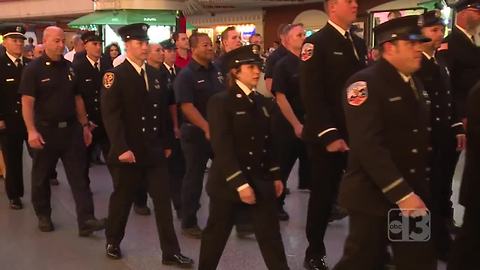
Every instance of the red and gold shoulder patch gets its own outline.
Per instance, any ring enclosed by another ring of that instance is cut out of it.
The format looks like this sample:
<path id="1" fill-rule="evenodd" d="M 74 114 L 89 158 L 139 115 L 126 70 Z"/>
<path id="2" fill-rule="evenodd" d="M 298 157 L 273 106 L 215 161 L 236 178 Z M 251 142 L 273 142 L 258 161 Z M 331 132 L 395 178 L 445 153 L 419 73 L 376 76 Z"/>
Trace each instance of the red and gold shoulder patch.
<path id="1" fill-rule="evenodd" d="M 305 43 L 302 47 L 301 56 L 301 60 L 303 61 L 307 61 L 313 56 L 314 50 L 314 44 L 310 43 Z"/>
<path id="2" fill-rule="evenodd" d="M 104 74 L 103 79 L 103 85 L 105 89 L 108 89 L 112 87 L 115 79 L 115 74 L 111 72 L 108 72 Z"/>
<path id="3" fill-rule="evenodd" d="M 368 98 L 368 93 L 367 82 L 363 81 L 359 81 L 350 85 L 347 89 L 347 100 L 350 105 L 355 106 L 359 106 L 363 104 Z"/>

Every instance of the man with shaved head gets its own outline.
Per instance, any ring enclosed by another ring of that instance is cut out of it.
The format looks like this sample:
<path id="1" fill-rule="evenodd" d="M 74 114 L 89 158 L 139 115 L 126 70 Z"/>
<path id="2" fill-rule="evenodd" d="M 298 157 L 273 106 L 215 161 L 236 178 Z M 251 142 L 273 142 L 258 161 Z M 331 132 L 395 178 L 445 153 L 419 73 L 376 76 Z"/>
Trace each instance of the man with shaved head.
<path id="1" fill-rule="evenodd" d="M 91 143 L 92 138 L 84 102 L 79 91 L 76 86 L 76 76 L 70 62 L 64 59 L 62 55 L 65 42 L 64 31 L 60 28 L 52 26 L 45 28 L 43 36 L 43 43 L 45 47 L 45 53 L 40 57 L 32 61 L 24 70 L 18 92 L 22 95 L 22 112 L 28 134 L 28 142 L 33 151 L 32 177 L 32 203 L 39 221 L 38 226 L 41 232 L 49 232 L 54 230 L 51 215 L 49 174 L 54 168 L 59 158 L 62 159 L 69 184 L 70 184 L 76 207 L 79 236 L 84 237 L 91 235 L 95 231 L 102 230 L 105 226 L 105 220 L 97 220 L 94 215 L 94 209 L 91 191 L 86 173 L 86 147 Z"/>

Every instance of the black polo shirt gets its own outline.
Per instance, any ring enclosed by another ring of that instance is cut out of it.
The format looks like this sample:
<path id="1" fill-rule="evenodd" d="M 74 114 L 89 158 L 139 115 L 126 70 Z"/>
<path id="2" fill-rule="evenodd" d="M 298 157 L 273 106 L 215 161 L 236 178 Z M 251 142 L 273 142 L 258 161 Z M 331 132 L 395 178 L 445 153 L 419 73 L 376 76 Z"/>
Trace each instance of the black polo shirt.
<path id="1" fill-rule="evenodd" d="M 75 96 L 81 94 L 76 90 L 75 83 L 75 74 L 70 62 L 63 58 L 59 61 L 53 61 L 45 54 L 39 58 L 32 61 L 30 65 L 26 66 L 23 73 L 19 89 L 19 94 L 31 96 L 35 98 L 35 104 L 34 109 L 36 121 L 59 122 L 73 119 L 76 117 L 75 100 Z"/>
<path id="2" fill-rule="evenodd" d="M 188 103 L 192 103 L 204 118 L 206 118 L 206 109 L 209 98 L 216 93 L 225 90 L 225 84 L 223 74 L 216 66 L 211 63 L 209 64 L 208 69 L 201 65 L 192 58 L 190 62 L 177 76 L 174 83 L 174 91 L 177 104 Z"/>
<path id="3" fill-rule="evenodd" d="M 286 55 L 287 55 L 289 51 L 282 45 L 276 49 L 266 60 L 265 68 L 264 71 L 265 75 L 264 77 L 265 79 L 269 78 L 273 78 L 274 69 L 277 62 Z"/>
<path id="4" fill-rule="evenodd" d="M 272 92 L 277 92 L 285 94 L 286 97 L 291 106 L 293 111 L 298 119 L 303 123 L 304 115 L 304 110 L 300 94 L 299 67 L 300 61 L 299 57 L 288 51 L 286 55 L 277 62 L 273 73 Z"/>

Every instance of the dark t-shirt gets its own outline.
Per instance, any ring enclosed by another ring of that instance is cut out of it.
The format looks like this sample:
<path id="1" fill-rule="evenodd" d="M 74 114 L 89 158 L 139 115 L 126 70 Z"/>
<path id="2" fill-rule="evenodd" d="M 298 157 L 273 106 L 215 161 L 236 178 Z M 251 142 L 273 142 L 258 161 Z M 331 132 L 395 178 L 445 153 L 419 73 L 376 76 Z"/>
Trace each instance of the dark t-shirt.
<path id="1" fill-rule="evenodd" d="M 76 117 L 75 96 L 80 94 L 76 88 L 76 77 L 70 62 L 63 58 L 59 61 L 53 61 L 45 54 L 39 58 L 34 60 L 24 69 L 19 89 L 19 93 L 23 95 L 31 96 L 35 98 L 34 112 L 36 121 L 59 122 L 73 119 Z"/>
<path id="2" fill-rule="evenodd" d="M 174 91 L 177 104 L 188 103 L 193 103 L 193 104 L 203 117 L 206 117 L 206 108 L 209 98 L 216 93 L 225 90 L 224 79 L 222 72 L 214 65 L 210 64 L 208 68 L 200 65 L 192 58 L 189 65 L 183 69 L 181 71 L 177 76 L 174 83 Z"/>
<path id="3" fill-rule="evenodd" d="M 274 69 L 272 87 L 272 92 L 284 93 L 293 110 L 297 118 L 302 122 L 304 117 L 304 110 L 300 94 L 299 70 L 300 58 L 289 51 L 285 56 L 278 61 L 277 62 Z"/>
<path id="4" fill-rule="evenodd" d="M 277 62 L 286 55 L 289 52 L 283 45 L 279 47 L 267 58 L 264 71 L 265 73 L 264 79 L 270 78 L 273 78 L 274 69 Z"/>

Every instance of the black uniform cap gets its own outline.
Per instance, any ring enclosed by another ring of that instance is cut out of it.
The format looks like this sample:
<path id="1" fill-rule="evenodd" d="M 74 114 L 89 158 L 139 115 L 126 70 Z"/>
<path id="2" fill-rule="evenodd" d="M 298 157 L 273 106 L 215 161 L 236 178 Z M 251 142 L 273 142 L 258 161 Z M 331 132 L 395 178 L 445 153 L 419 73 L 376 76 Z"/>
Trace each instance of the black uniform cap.
<path id="1" fill-rule="evenodd" d="M 0 33 L 3 37 L 4 38 L 8 37 L 13 38 L 20 38 L 25 40 L 26 39 L 25 35 L 24 35 L 26 31 L 24 26 L 22 25 L 6 25 L 1 27 L 0 28 Z"/>
<path id="2" fill-rule="evenodd" d="M 160 46 L 161 45 L 163 49 L 172 50 L 172 49 L 176 49 L 176 47 L 175 40 L 173 39 L 166 39 L 168 40 L 163 40 L 165 41 L 160 42 Z"/>
<path id="3" fill-rule="evenodd" d="M 85 44 L 90 41 L 96 41 L 101 42 L 103 41 L 99 35 L 95 32 L 93 31 L 89 31 L 84 33 L 81 35 L 81 38 L 84 43 Z"/>
<path id="4" fill-rule="evenodd" d="M 255 44 L 243 46 L 226 53 L 225 58 L 225 63 L 228 69 L 236 68 L 244 64 L 256 64 L 261 65 L 263 61 L 260 57 L 260 47 Z"/>
<path id="5" fill-rule="evenodd" d="M 413 41 L 426 42 L 430 41 L 430 39 L 422 35 L 420 29 L 423 25 L 423 17 L 416 15 L 412 15 L 393 19 L 383 23 L 374 28 L 375 37 L 376 41 L 376 45 L 380 45 L 387 42 L 398 40 L 404 40 Z"/>
<path id="6" fill-rule="evenodd" d="M 429 27 L 437 25 L 441 25 L 445 26 L 444 20 L 442 17 L 440 10 L 432 10 L 423 14 L 423 26 L 421 27 Z"/>
<path id="7" fill-rule="evenodd" d="M 446 0 L 448 6 L 454 9 L 458 12 L 468 8 L 474 8 L 480 10 L 480 0 Z"/>
<path id="8" fill-rule="evenodd" d="M 147 32 L 149 27 L 149 25 L 144 23 L 134 23 L 136 24 L 132 24 L 124 26 L 118 29 L 118 32 L 124 42 L 128 41 L 129 40 L 133 40 L 148 41 L 149 39 Z"/>

